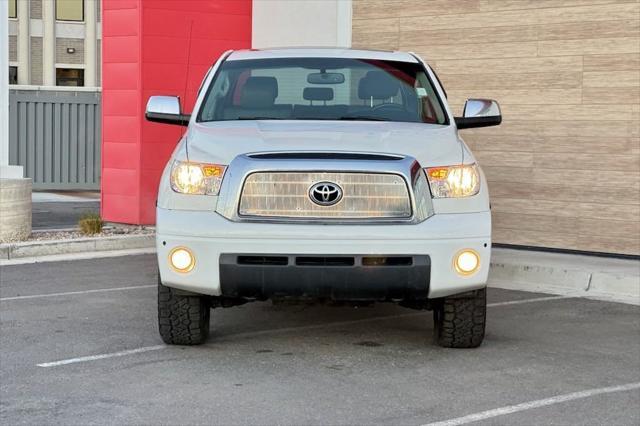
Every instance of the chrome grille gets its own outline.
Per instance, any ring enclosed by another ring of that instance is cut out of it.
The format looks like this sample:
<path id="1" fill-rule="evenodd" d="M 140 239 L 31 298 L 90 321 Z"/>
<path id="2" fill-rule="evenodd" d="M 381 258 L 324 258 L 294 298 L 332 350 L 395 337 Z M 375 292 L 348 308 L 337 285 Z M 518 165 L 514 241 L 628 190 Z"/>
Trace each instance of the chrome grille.
<path id="1" fill-rule="evenodd" d="M 394 174 L 327 172 L 257 172 L 248 176 L 244 184 L 239 206 L 239 215 L 256 217 L 356 219 L 363 218 L 411 218 L 411 205 L 406 183 L 402 176 Z M 319 182 L 330 182 L 338 184 L 343 189 L 343 197 L 337 204 L 330 206 L 321 206 L 314 203 L 309 196 L 310 187 Z"/>

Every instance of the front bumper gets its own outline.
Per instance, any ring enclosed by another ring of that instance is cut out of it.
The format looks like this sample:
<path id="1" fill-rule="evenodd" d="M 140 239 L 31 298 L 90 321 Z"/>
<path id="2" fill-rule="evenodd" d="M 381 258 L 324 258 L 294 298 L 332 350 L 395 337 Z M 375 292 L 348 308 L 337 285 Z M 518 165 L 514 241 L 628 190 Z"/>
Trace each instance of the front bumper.
<path id="1" fill-rule="evenodd" d="M 231 253 L 220 255 L 220 282 L 222 294 L 227 297 L 265 299 L 282 296 L 349 301 L 398 301 L 427 300 L 430 277 L 430 258 L 424 255 L 397 256 L 341 255 L 296 255 L 277 254 L 273 255 L 253 255 Z"/>
<path id="2" fill-rule="evenodd" d="M 394 225 L 322 225 L 232 222 L 212 211 L 196 211 L 172 210 L 157 208 L 157 250 L 161 280 L 165 285 L 193 292 L 217 296 L 224 296 L 221 275 L 221 260 L 229 259 L 223 255 L 278 255 L 284 253 L 294 256 L 304 255 L 317 256 L 339 255 L 358 256 L 427 256 L 430 263 L 430 273 L 425 277 L 424 284 L 430 298 L 436 298 L 480 288 L 486 285 L 489 267 L 491 244 L 491 217 L 489 211 L 473 213 L 451 214 L 437 214 L 418 224 Z M 474 249 L 480 256 L 480 267 L 474 274 L 467 276 L 460 275 L 454 269 L 453 258 L 461 249 Z M 172 269 L 167 260 L 172 249 L 180 246 L 189 248 L 195 256 L 195 265 L 189 273 L 179 273 Z"/>

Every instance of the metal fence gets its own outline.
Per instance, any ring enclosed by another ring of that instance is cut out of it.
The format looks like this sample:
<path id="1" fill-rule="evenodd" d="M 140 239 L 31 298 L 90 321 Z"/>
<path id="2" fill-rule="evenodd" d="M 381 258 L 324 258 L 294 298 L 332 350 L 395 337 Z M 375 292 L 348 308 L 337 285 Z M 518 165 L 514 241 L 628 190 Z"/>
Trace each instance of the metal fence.
<path id="1" fill-rule="evenodd" d="M 91 90 L 60 90 L 22 87 L 17 89 L 11 89 L 9 95 L 9 117 L 10 137 L 9 156 L 10 164 L 23 165 L 26 176 L 33 178 L 33 189 L 82 190 L 90 190 L 99 189 L 101 166 L 100 154 L 101 124 L 101 95 L 99 91 Z"/>

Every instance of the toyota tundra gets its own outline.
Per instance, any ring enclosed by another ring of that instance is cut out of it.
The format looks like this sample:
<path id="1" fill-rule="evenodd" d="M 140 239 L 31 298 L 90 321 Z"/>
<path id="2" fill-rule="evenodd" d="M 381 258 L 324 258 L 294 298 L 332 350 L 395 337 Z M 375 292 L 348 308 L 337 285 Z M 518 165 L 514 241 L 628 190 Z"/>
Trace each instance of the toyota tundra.
<path id="1" fill-rule="evenodd" d="M 462 116 L 454 116 L 447 102 L 447 95 L 432 68 L 413 53 L 338 49 L 275 49 L 230 51 L 222 55 L 205 76 L 191 114 L 183 113 L 178 96 L 151 96 L 147 103 L 146 119 L 186 127 L 162 175 L 157 199 L 158 319 L 160 335 L 167 344 L 193 345 L 203 343 L 209 335 L 210 309 L 230 307 L 252 301 L 306 301 L 360 305 L 389 301 L 413 309 L 433 310 L 436 342 L 444 347 L 478 347 L 484 338 L 486 315 L 486 289 L 491 247 L 491 217 L 487 183 L 481 168 L 459 134 L 459 129 L 498 125 L 502 118 L 497 102 L 486 99 L 467 99 Z"/>

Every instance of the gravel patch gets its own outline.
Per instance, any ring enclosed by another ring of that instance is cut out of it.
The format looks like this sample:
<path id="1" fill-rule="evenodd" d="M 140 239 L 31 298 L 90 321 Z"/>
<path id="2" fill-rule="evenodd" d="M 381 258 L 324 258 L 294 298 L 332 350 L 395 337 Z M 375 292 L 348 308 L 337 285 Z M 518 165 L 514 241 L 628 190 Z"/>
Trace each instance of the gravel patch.
<path id="1" fill-rule="evenodd" d="M 26 242 L 31 241 L 62 240 L 68 240 L 91 237 L 91 238 L 108 237 L 127 235 L 153 235 L 155 232 L 155 227 L 149 226 L 137 226 L 119 225 L 106 225 L 101 233 L 95 234 L 84 234 L 77 229 L 71 230 L 38 231 L 34 231 Z"/>

